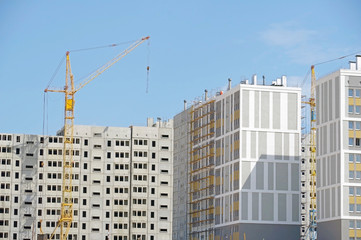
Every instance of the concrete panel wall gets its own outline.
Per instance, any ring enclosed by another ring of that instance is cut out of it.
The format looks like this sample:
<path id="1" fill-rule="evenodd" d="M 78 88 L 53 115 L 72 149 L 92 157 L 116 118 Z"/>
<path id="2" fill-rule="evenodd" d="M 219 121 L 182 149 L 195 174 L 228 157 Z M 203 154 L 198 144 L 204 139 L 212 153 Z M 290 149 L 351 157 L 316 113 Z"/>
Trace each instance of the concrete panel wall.
<path id="1" fill-rule="evenodd" d="M 276 190 L 288 190 L 288 165 L 285 163 L 276 163 Z"/>
<path id="2" fill-rule="evenodd" d="M 243 91 L 242 94 L 242 126 L 245 127 L 249 127 L 249 91 Z"/>
<path id="3" fill-rule="evenodd" d="M 274 219 L 274 194 L 270 193 L 262 193 L 262 197 L 261 202 L 262 206 L 262 210 L 261 217 L 262 215 L 262 220 L 267 221 L 273 221 Z"/>
<path id="4" fill-rule="evenodd" d="M 299 225 L 287 225 L 265 224 L 255 224 L 241 223 L 239 224 L 235 224 L 225 227 L 215 229 L 215 237 L 221 239 L 243 239 L 243 234 L 245 234 L 247 239 L 266 240 L 278 240 L 282 239 L 293 240 L 299 240 L 300 236 L 299 231 Z M 238 233 L 239 238 L 234 237 L 234 233 Z"/>
<path id="5" fill-rule="evenodd" d="M 297 127 L 298 119 L 298 106 L 299 106 L 297 102 L 298 101 L 297 96 L 297 94 L 293 93 L 289 93 L 288 96 L 288 129 L 292 130 L 296 130 L 298 126 Z"/>
<path id="6" fill-rule="evenodd" d="M 322 222 L 318 223 L 317 229 L 318 233 L 318 240 L 340 240 L 340 239 L 344 240 L 349 239 L 348 234 L 348 220 L 333 220 L 335 221 Z M 345 227 L 342 226 L 346 225 L 345 226 Z"/>
<path id="7" fill-rule="evenodd" d="M 286 221 L 287 219 L 287 211 L 286 209 L 287 205 L 286 198 L 286 194 L 278 194 L 278 221 Z"/>
<path id="8" fill-rule="evenodd" d="M 270 116 L 270 110 L 269 112 L 270 107 L 269 102 L 270 104 L 270 93 L 268 92 L 261 92 L 261 128 L 269 128 Z"/>

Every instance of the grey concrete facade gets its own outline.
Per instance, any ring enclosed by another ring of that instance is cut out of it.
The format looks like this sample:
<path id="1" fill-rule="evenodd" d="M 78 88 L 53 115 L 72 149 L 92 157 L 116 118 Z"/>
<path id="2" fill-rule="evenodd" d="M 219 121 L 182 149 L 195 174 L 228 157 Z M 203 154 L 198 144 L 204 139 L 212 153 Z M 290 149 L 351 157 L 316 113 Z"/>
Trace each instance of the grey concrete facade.
<path id="1" fill-rule="evenodd" d="M 74 130 L 73 171 L 73 185 L 74 219 L 68 238 L 74 240 L 97 240 L 101 239 L 124 240 L 151 240 L 160 239 L 167 240 L 172 238 L 173 164 L 173 120 L 153 122 L 150 118 L 147 126 L 142 127 L 134 126 L 126 128 L 116 127 L 75 126 Z M 45 234 L 49 234 L 53 231 L 60 216 L 62 190 L 62 170 L 63 138 L 60 130 L 58 136 L 46 136 L 19 134 L 0 134 L 0 172 L 5 175 L 1 177 L 0 206 L 0 235 L 4 239 L 10 239 L 33 240 L 40 232 L 40 224 Z M 59 239 L 59 234 L 55 234 L 55 239 Z"/>
<path id="2" fill-rule="evenodd" d="M 269 224 L 258 224 L 241 223 L 235 224 L 225 227 L 217 228 L 215 230 L 215 235 L 220 237 L 220 239 L 244 239 L 244 236 L 246 236 L 246 239 L 273 240 L 287 239 L 288 240 L 299 240 L 299 225 L 291 225 Z"/>
<path id="3" fill-rule="evenodd" d="M 349 229 L 349 224 L 348 220 L 332 220 L 334 221 L 322 222 L 318 223 L 317 226 L 318 239 L 323 240 L 332 240 L 349 239 L 349 234 L 348 227 Z"/>
<path id="4" fill-rule="evenodd" d="M 173 198 L 173 239 L 185 240 L 188 239 L 188 225 L 187 221 L 188 215 L 188 208 L 187 204 L 188 198 L 188 163 L 189 141 L 188 127 L 189 123 L 189 111 L 185 111 L 180 113 L 174 117 L 174 161 L 173 169 L 174 167 Z"/>

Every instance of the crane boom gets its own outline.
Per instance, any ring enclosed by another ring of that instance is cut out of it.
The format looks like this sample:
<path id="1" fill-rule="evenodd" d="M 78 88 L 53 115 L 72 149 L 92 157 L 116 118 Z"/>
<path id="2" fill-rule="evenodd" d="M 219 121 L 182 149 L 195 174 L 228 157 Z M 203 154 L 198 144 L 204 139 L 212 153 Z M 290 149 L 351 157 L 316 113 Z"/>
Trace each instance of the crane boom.
<path id="1" fill-rule="evenodd" d="M 128 48 L 119 54 L 102 66 L 100 67 L 95 71 L 91 74 L 76 87 L 75 87 L 73 91 L 75 93 L 88 84 L 98 76 L 101 74 L 117 62 L 127 55 L 137 47 L 150 38 L 150 36 L 148 36 L 140 39 L 131 44 Z M 60 89 L 48 89 L 48 88 L 43 91 L 48 92 L 60 92 L 65 93 L 65 88 L 64 90 Z M 69 51 L 66 53 L 67 59 L 68 62 L 68 57 L 70 52 Z"/>
<path id="2" fill-rule="evenodd" d="M 63 173 L 62 192 L 61 215 L 54 230 L 51 235 L 50 240 L 54 237 L 56 231 L 60 226 L 60 239 L 65 240 L 67 239 L 73 218 L 72 180 L 72 168 L 74 163 L 73 159 L 74 125 L 74 105 L 75 101 L 74 99 L 75 93 L 84 87 L 101 74 L 144 42 L 151 37 L 147 36 L 140 39 L 131 44 L 128 48 L 92 73 L 81 83 L 76 88 L 74 85 L 74 78 L 72 73 L 69 55 L 69 50 L 66 54 L 66 68 L 65 87 L 61 90 L 45 88 L 44 92 L 60 92 L 65 94 L 64 122 L 63 135 Z"/>

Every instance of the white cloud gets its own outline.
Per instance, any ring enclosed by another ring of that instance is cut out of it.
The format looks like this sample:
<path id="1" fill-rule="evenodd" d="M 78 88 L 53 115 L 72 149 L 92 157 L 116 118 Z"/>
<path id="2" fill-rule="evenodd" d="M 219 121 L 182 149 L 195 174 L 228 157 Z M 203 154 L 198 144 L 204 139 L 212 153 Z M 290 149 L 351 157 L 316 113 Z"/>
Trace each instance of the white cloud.
<path id="1" fill-rule="evenodd" d="M 323 60 L 328 59 L 334 56 L 335 50 L 328 49 L 324 44 L 324 41 L 322 41 L 323 35 L 319 32 L 315 30 L 310 29 L 300 28 L 295 23 L 287 22 L 285 23 L 275 24 L 271 24 L 269 28 L 261 32 L 260 33 L 261 39 L 267 44 L 273 47 L 279 47 L 293 63 L 303 64 L 310 65 Z"/>
<path id="2" fill-rule="evenodd" d="M 287 22 L 283 24 L 274 24 L 268 29 L 260 33 L 262 39 L 266 41 L 268 44 L 273 45 L 289 48 L 299 45 L 303 45 L 310 41 L 317 36 L 317 32 L 312 30 L 302 29 L 297 29 L 295 25 Z"/>

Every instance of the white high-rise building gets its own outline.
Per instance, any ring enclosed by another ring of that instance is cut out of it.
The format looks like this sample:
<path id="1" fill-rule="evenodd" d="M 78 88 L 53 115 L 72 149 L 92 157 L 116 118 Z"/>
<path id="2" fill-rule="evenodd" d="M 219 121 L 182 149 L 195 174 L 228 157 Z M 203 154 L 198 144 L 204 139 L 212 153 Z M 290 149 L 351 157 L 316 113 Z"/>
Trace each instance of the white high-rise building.
<path id="1" fill-rule="evenodd" d="M 72 194 L 74 205 L 74 220 L 67 239 L 88 240 L 108 239 L 113 240 L 153 240 L 160 239 L 167 240 L 171 239 L 172 229 L 173 147 L 173 121 L 154 121 L 148 118 L 148 125 L 144 127 L 132 126 L 128 128 L 116 127 L 75 126 L 74 131 L 73 171 Z M 21 134 L 0 134 L 0 170 L 1 174 L 0 187 L 0 239 L 12 239 L 31 240 L 43 231 L 45 235 L 52 233 L 60 216 L 62 191 L 63 153 L 63 138 L 60 130 L 58 136 L 44 136 Z M 60 239 L 58 231 L 54 239 Z"/>
<path id="2" fill-rule="evenodd" d="M 357 55 L 356 62 L 350 62 L 350 69 L 340 69 L 326 76 L 319 78 L 316 82 L 316 112 L 317 120 L 316 124 L 317 132 L 317 154 L 316 158 L 317 166 L 317 229 L 318 239 L 323 240 L 331 240 L 342 239 L 357 240 L 361 239 L 361 56 Z"/>
<path id="3" fill-rule="evenodd" d="M 257 85 L 257 76 L 253 76 L 253 85 L 247 82 L 231 87 L 230 82 L 227 91 L 208 96 L 207 91 L 203 97 L 174 117 L 174 202 L 173 239 L 243 239 L 244 234 L 249 239 L 265 239 L 269 240 L 290 239 L 298 240 L 300 236 L 300 168 L 301 144 L 301 89 L 286 86 L 286 77 L 278 78 L 271 86 Z"/>

